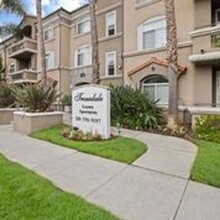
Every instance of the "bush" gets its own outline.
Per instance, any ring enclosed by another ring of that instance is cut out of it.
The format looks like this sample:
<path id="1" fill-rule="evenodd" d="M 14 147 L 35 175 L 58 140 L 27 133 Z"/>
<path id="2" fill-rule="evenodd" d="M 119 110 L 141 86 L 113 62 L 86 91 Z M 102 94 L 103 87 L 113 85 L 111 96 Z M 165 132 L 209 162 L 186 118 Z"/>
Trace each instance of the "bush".
<path id="1" fill-rule="evenodd" d="M 5 84 L 1 84 L 0 87 L 0 108 L 13 107 L 15 106 L 15 87 L 12 85 Z"/>
<path id="2" fill-rule="evenodd" d="M 209 141 L 220 143 L 220 116 L 218 115 L 208 115 L 204 116 L 201 116 L 201 117 L 197 119 L 195 131 L 195 136 L 200 139 L 204 140 Z"/>
<path id="3" fill-rule="evenodd" d="M 64 106 L 72 106 L 72 96 L 70 95 L 64 95 L 61 100 L 61 101 Z"/>
<path id="4" fill-rule="evenodd" d="M 44 85 L 40 84 L 28 85 L 21 89 L 21 88 L 17 90 L 16 98 L 17 104 L 24 108 L 28 112 L 45 112 L 49 111 L 51 106 L 60 96 L 57 92 L 57 91 L 53 85 L 48 83 L 49 84 Z"/>
<path id="5" fill-rule="evenodd" d="M 162 110 L 156 105 L 157 103 L 151 100 L 139 90 L 135 90 L 128 86 L 119 86 L 111 89 L 111 117 L 113 125 L 119 124 L 124 127 L 131 129 L 153 129 L 157 128 L 159 123 L 162 118 Z"/>

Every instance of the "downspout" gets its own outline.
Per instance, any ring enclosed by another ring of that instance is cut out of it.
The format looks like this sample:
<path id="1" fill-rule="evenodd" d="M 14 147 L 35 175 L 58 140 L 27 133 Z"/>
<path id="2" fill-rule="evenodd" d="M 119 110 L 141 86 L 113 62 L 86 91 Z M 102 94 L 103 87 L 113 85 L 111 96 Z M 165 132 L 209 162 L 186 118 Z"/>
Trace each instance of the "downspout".
<path id="1" fill-rule="evenodd" d="M 61 46 L 62 42 L 61 38 L 62 34 L 61 29 L 61 16 L 59 11 L 59 51 L 58 49 L 59 53 L 59 65 L 58 63 L 59 67 L 58 65 L 59 75 L 59 83 L 60 81 L 59 85 L 59 89 L 61 95 L 61 56 L 62 58 L 61 53 Z M 61 98 L 62 97 L 59 97 L 59 103 Z"/>
<path id="2" fill-rule="evenodd" d="M 122 52 L 121 56 L 122 62 L 122 85 L 125 85 L 125 80 L 124 65 L 124 0 L 122 0 Z"/>

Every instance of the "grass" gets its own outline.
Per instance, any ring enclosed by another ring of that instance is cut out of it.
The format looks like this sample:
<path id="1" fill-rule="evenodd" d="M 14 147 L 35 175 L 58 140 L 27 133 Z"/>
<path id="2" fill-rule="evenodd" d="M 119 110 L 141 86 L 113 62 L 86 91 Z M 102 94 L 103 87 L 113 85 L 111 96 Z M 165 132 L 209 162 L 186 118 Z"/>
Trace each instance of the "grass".
<path id="1" fill-rule="evenodd" d="M 198 141 L 197 140 L 198 150 L 198 154 L 191 173 L 191 179 L 195 181 L 207 184 L 216 187 L 220 188 L 220 144 L 206 141 L 200 141 L 202 140 Z"/>
<path id="2" fill-rule="evenodd" d="M 61 146 L 78 150 L 79 151 L 99 156 L 113 160 L 129 164 L 133 162 L 139 157 L 146 152 L 147 146 L 143 143 L 139 141 L 132 139 L 123 137 L 119 137 L 109 140 L 101 141 L 87 142 L 73 141 L 66 138 L 60 135 L 60 129 L 67 126 L 61 125 L 33 133 L 31 136 L 38 139 L 48 141 Z"/>
<path id="3" fill-rule="evenodd" d="M 60 219 L 72 219 L 77 220 L 81 219 L 98 220 L 116 220 L 117 218 L 103 209 L 89 203 L 77 196 L 63 192 L 54 186 L 48 181 L 17 164 L 10 162 L 0 155 L 0 219 L 14 220 L 15 219 L 22 219 L 26 220 L 33 219 L 51 219 L 55 220 Z"/>

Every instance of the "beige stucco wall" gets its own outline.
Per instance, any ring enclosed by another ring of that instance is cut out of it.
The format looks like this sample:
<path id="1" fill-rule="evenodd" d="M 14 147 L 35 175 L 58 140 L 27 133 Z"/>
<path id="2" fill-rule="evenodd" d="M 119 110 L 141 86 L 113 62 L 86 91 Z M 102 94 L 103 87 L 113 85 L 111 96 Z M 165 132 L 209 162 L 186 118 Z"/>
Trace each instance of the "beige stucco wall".
<path id="1" fill-rule="evenodd" d="M 63 113 L 61 112 L 41 113 L 31 113 L 19 112 L 15 112 L 14 115 L 14 130 L 23 134 L 30 134 L 36 131 L 44 129 L 57 125 L 61 124 L 63 121 Z"/>
<path id="2" fill-rule="evenodd" d="M 182 1 L 176 0 L 176 15 L 178 39 L 178 59 L 180 65 L 187 67 L 187 71 L 184 75 L 180 76 L 178 81 L 179 85 L 179 104 L 184 105 L 192 105 L 212 102 L 212 69 L 210 65 L 200 67 L 190 62 L 189 57 L 194 51 L 199 52 L 203 48 L 206 50 L 211 47 L 210 42 L 205 38 L 196 38 L 192 39 L 190 33 L 195 30 L 196 27 L 206 24 L 210 24 L 211 11 L 206 13 L 210 7 L 210 1 L 203 0 L 199 1 L 192 0 L 188 1 Z M 133 68 L 142 64 L 154 57 L 162 61 L 166 59 L 166 48 L 159 48 L 154 50 L 138 51 L 138 34 L 137 30 L 139 25 L 145 21 L 156 16 L 160 16 L 165 14 L 164 3 L 163 1 L 155 1 L 155 3 L 141 7 L 137 7 L 136 0 L 124 1 L 124 4 L 124 62 L 124 75 L 125 83 L 140 88 L 140 80 L 148 75 L 157 73 L 158 74 L 167 75 L 167 68 L 158 66 L 156 66 L 156 70 L 152 72 L 150 66 L 148 69 L 144 69 L 130 77 L 128 76 L 128 72 L 133 69 Z"/>
<path id="3" fill-rule="evenodd" d="M 10 122 L 13 121 L 13 115 L 15 110 L 16 112 L 16 109 L 0 109 L 0 125 L 8 124 L 12 123 Z"/>

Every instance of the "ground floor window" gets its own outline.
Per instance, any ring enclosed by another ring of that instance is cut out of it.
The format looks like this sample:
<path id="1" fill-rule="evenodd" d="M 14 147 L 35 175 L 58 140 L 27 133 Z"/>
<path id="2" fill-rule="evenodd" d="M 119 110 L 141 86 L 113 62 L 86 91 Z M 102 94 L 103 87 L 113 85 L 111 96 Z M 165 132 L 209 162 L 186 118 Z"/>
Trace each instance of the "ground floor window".
<path id="1" fill-rule="evenodd" d="M 219 107 L 220 103 L 220 71 L 216 71 L 216 103 Z"/>
<path id="2" fill-rule="evenodd" d="M 168 104 L 168 95 L 169 87 L 168 80 L 164 77 L 159 75 L 156 75 L 148 77 L 142 81 L 142 91 L 152 99 L 152 100 L 157 101 L 158 101 L 159 104 Z"/>

